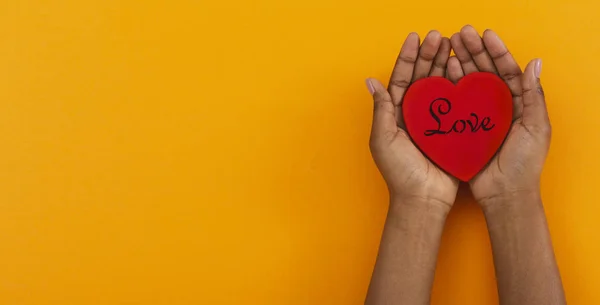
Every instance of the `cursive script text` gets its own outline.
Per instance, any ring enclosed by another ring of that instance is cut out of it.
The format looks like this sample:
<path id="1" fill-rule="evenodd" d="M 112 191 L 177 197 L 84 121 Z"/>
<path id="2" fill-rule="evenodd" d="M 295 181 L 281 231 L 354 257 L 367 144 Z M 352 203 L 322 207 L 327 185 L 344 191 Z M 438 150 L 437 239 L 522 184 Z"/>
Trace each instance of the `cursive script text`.
<path id="1" fill-rule="evenodd" d="M 423 135 L 428 136 L 448 134 L 453 132 L 458 133 L 462 133 L 466 131 L 474 132 L 483 131 L 489 131 L 495 127 L 495 124 L 492 124 L 490 117 L 484 117 L 480 122 L 479 117 L 476 113 L 471 112 L 469 118 L 465 119 L 461 119 L 454 121 L 451 128 L 447 130 L 442 130 L 442 117 L 449 114 L 452 109 L 452 105 L 449 99 L 443 98 L 437 98 L 430 103 L 429 111 L 431 116 L 437 123 L 437 129 L 426 130 Z"/>

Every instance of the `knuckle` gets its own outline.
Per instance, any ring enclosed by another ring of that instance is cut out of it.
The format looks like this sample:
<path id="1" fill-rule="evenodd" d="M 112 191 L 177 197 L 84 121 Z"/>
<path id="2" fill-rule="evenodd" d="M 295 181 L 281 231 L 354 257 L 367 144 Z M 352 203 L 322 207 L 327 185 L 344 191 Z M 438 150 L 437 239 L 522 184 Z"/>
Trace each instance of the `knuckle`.
<path id="1" fill-rule="evenodd" d="M 521 76 L 522 74 L 523 73 L 511 72 L 505 72 L 500 75 L 505 81 L 506 82 L 512 81 L 512 80 L 517 78 Z"/>
<path id="2" fill-rule="evenodd" d="M 405 54 L 400 54 L 399 58 L 398 59 L 403 62 L 405 63 L 414 64 L 416 62 L 417 58 L 417 57 L 411 55 Z"/>
<path id="3" fill-rule="evenodd" d="M 528 88 L 523 88 L 522 93 L 521 95 L 524 96 L 528 96 L 530 95 L 535 91 L 531 88 L 530 88 L 526 87 Z"/>
<path id="4" fill-rule="evenodd" d="M 374 110 L 377 110 L 383 106 L 381 105 L 386 103 L 381 99 L 375 98 L 374 98 L 374 102 L 373 104 Z"/>
<path id="5" fill-rule="evenodd" d="M 375 108 L 376 109 L 382 109 L 380 108 L 386 109 L 389 105 L 387 104 L 390 104 L 390 100 L 387 99 L 383 96 L 379 95 L 374 97 L 374 101 L 373 105 Z"/>
<path id="6" fill-rule="evenodd" d="M 442 69 L 446 69 L 446 68 L 447 63 L 442 59 L 438 59 L 440 60 L 435 60 L 433 63 L 433 67 L 435 68 Z"/>
<path id="7" fill-rule="evenodd" d="M 510 55 L 510 51 L 509 50 L 505 50 L 502 52 L 498 53 L 491 56 L 493 60 L 497 60 L 505 56 Z"/>
<path id="8" fill-rule="evenodd" d="M 419 53 L 419 57 L 424 60 L 427 61 L 432 61 L 435 57 L 436 53 L 437 55 L 437 49 L 434 53 L 434 51 L 430 51 L 422 50 L 423 51 Z"/>
<path id="9" fill-rule="evenodd" d="M 513 99 L 522 98 L 524 94 L 523 92 L 513 92 L 512 95 Z"/>
<path id="10" fill-rule="evenodd" d="M 458 53 L 457 52 L 456 57 L 459 61 L 461 64 L 465 64 L 473 61 L 470 54 L 468 53 Z"/>
<path id="11" fill-rule="evenodd" d="M 536 85 L 536 91 L 539 95 L 544 96 L 545 96 L 545 94 L 543 88 L 539 82 Z"/>
<path id="12" fill-rule="evenodd" d="M 385 102 L 387 98 L 386 97 L 386 93 L 378 91 L 377 91 L 373 94 L 373 98 L 376 103 Z"/>
<path id="13" fill-rule="evenodd" d="M 483 44 L 480 45 L 472 47 L 470 53 L 471 51 L 472 56 L 479 56 L 487 53 L 487 51 L 483 45 Z"/>
<path id="14" fill-rule="evenodd" d="M 536 86 L 530 86 L 532 85 L 523 88 L 522 93 L 524 95 L 528 96 L 533 94 L 537 94 L 543 97 L 545 96 L 545 94 L 543 88 L 539 82 L 538 82 L 534 85 Z"/>
<path id="15" fill-rule="evenodd" d="M 408 81 L 404 79 L 395 79 L 391 80 L 391 85 L 394 86 L 401 88 L 406 88 L 410 85 L 410 81 Z"/>

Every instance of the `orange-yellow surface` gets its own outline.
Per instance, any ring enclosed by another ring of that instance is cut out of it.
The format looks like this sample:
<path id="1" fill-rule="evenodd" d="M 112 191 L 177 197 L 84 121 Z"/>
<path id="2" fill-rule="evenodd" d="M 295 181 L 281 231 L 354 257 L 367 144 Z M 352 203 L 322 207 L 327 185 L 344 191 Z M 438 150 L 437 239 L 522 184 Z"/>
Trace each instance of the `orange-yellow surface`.
<path id="1" fill-rule="evenodd" d="M 543 177 L 543 196 L 557 256 L 570 304 L 600 304 L 600 100 L 599 96 L 600 6 L 597 1 L 510 0 L 506 1 L 343 1 L 321 0 L 291 1 L 261 0 L 250 1 L 8 0 L 0 1 L 0 304 L 88 304 L 211 304 L 361 304 L 367 288 L 387 208 L 387 192 L 367 149 L 372 103 L 362 81 L 370 75 L 386 81 L 404 36 L 412 30 L 424 35 L 433 27 L 448 36 L 469 22 L 478 29 L 493 28 L 502 36 L 522 66 L 534 56 L 544 60 L 542 77 L 554 129 L 553 142 Z M 464 190 L 446 224 L 433 293 L 433 304 L 481 305 L 498 303 L 490 247 L 483 215 Z"/>

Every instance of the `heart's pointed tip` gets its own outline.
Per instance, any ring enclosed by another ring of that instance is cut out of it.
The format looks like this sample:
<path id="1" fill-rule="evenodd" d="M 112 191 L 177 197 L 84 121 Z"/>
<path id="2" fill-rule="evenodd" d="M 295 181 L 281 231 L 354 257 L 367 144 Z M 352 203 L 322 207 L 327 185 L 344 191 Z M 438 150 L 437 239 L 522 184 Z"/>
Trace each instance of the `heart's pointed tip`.
<path id="1" fill-rule="evenodd" d="M 457 176 L 455 177 L 461 181 L 461 182 L 465 182 L 468 183 L 474 176 L 475 175 L 470 175 L 468 176 Z"/>

